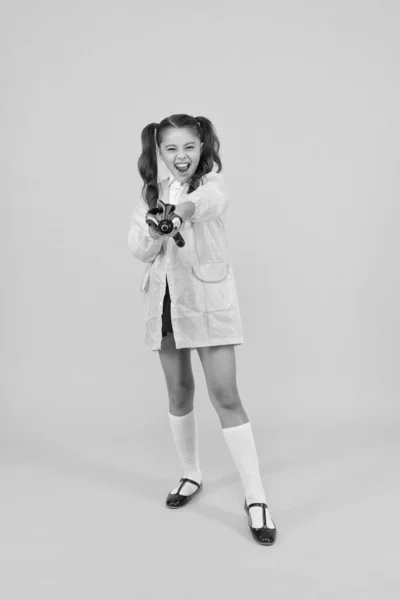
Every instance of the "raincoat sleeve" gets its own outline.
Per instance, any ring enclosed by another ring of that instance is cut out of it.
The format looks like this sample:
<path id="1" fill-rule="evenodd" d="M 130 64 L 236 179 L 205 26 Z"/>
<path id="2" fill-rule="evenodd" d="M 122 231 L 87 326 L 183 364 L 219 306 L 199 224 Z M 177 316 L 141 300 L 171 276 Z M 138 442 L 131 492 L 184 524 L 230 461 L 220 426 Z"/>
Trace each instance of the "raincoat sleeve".
<path id="1" fill-rule="evenodd" d="M 181 195 L 181 202 L 192 201 L 195 205 L 195 209 L 188 221 L 195 222 L 206 222 L 217 218 L 226 212 L 229 204 L 227 185 L 223 175 L 214 171 L 207 174 L 204 178 L 204 183 L 197 188 L 196 190 L 189 194 L 185 193 Z"/>
<path id="2" fill-rule="evenodd" d="M 128 247 L 132 252 L 134 257 L 143 262 L 152 263 L 162 248 L 162 238 L 156 240 L 152 238 L 149 232 L 149 227 L 145 222 L 145 217 L 148 210 L 147 205 L 141 201 L 135 208 L 131 217 L 129 228 L 128 241 Z"/>

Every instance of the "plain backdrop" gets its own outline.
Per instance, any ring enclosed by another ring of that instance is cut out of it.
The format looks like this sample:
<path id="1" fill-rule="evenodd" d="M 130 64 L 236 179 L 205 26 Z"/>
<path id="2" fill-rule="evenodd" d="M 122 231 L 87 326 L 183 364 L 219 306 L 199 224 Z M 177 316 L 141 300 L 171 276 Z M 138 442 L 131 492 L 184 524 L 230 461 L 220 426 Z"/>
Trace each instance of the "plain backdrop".
<path id="1" fill-rule="evenodd" d="M 221 2 L 38 1 L 17 0 L 3 3 L 0 10 L 1 288 L 1 575 L 4 599 L 106 599 L 191 597 L 232 598 L 262 594 L 271 598 L 396 598 L 400 592 L 396 567 L 399 487 L 399 224 L 400 47 L 398 3 L 389 0 Z M 243 509 L 243 488 L 222 437 L 219 420 L 210 402 L 199 356 L 192 352 L 204 493 L 183 511 L 166 511 L 163 500 L 182 475 L 169 427 L 167 390 L 158 353 L 145 350 L 140 284 L 145 266 L 132 256 L 127 246 L 129 220 L 143 188 L 137 169 L 142 127 L 177 112 L 209 117 L 220 136 L 222 166 L 231 192 L 226 234 L 235 274 L 244 329 L 244 344 L 236 348 L 238 390 L 252 425 L 269 504 L 280 534 L 274 547 L 263 548 L 252 541 Z"/>

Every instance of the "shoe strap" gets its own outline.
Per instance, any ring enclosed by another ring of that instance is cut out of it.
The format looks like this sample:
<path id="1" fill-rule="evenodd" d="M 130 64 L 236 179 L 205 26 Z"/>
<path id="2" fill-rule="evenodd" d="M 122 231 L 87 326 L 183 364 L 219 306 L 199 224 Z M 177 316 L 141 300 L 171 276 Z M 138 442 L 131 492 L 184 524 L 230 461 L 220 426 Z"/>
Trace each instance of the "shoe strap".
<path id="1" fill-rule="evenodd" d="M 176 493 L 180 493 L 181 490 L 185 482 L 188 482 L 194 484 L 198 487 L 200 487 L 200 484 L 197 482 L 188 478 L 181 478 L 180 481 L 182 482 L 178 489 L 178 492 Z"/>
<path id="2" fill-rule="evenodd" d="M 263 527 L 266 527 L 266 511 L 267 505 L 266 503 L 262 503 L 254 502 L 256 503 L 252 503 L 246 507 L 249 509 L 254 506 L 259 506 L 263 508 L 262 514 L 263 516 Z"/>

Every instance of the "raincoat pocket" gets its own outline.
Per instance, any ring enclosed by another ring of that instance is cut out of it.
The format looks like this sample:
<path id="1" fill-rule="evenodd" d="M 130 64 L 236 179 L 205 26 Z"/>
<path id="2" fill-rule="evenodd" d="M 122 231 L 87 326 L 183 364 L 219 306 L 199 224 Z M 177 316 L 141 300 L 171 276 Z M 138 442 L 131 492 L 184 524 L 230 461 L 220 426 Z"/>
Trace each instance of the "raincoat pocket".
<path id="1" fill-rule="evenodd" d="M 208 263 L 192 265 L 192 269 L 196 277 L 203 282 L 219 282 L 224 280 L 227 276 L 229 267 L 229 263 L 225 262 Z"/>

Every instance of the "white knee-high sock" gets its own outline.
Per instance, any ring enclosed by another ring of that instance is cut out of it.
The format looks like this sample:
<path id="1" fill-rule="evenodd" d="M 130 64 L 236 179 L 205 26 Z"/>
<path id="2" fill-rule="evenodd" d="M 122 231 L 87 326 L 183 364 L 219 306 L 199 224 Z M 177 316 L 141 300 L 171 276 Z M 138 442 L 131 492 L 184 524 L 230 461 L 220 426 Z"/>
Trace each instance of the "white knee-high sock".
<path id="1" fill-rule="evenodd" d="M 254 502 L 262 502 L 266 503 L 266 497 L 261 478 L 255 442 L 250 422 L 241 425 L 222 429 L 225 440 L 238 470 L 244 486 L 247 504 Z M 253 527 L 261 527 L 263 522 L 262 519 L 262 507 L 252 507 L 249 512 L 253 522 Z M 266 508 L 267 526 L 273 528 L 274 524 L 270 516 L 268 509 Z"/>
<path id="2" fill-rule="evenodd" d="M 172 434 L 181 464 L 183 468 L 183 476 L 201 483 L 201 473 L 198 448 L 198 430 L 197 421 L 194 408 L 192 411 L 182 416 L 176 416 L 169 413 L 169 418 Z M 190 495 L 199 488 L 193 484 L 186 482 L 179 493 L 185 495 Z M 176 493 L 180 484 L 170 492 Z"/>

